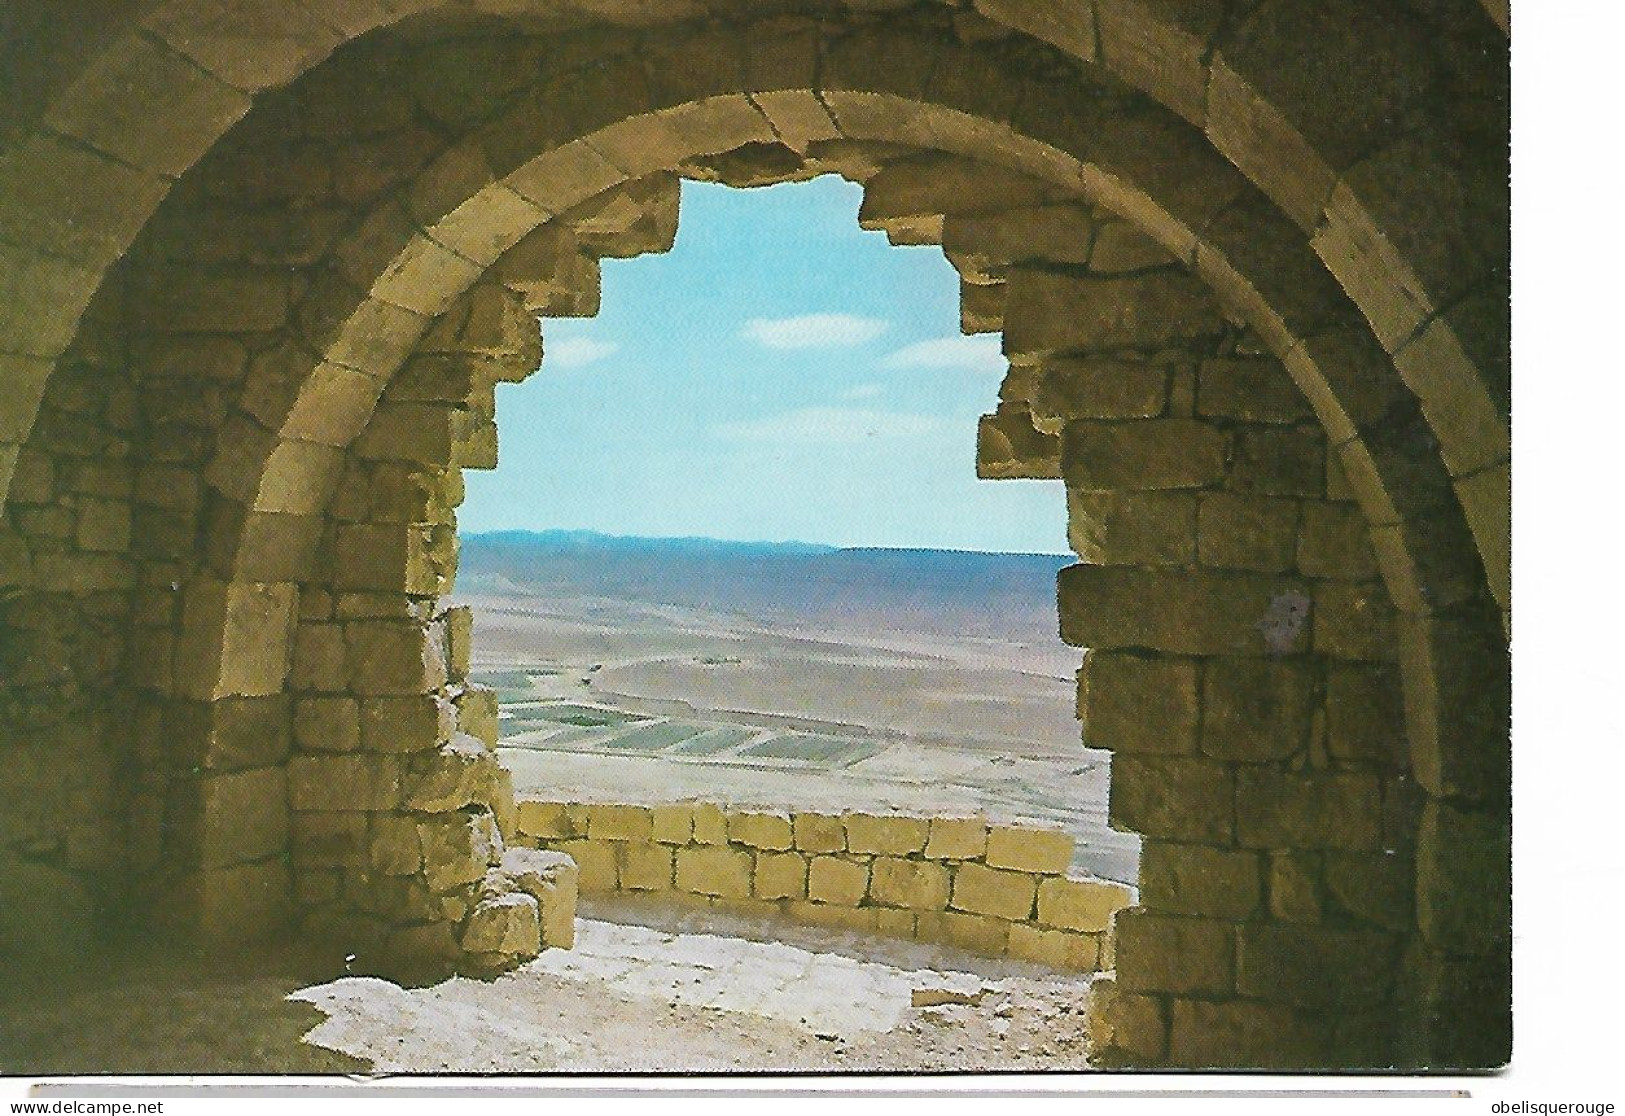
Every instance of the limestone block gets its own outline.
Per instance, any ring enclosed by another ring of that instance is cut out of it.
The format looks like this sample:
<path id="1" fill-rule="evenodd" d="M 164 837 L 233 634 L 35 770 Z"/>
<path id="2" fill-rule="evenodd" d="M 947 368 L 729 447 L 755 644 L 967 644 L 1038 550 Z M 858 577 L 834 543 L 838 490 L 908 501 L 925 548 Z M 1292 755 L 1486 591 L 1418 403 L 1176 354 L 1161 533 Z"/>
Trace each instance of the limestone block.
<path id="1" fill-rule="evenodd" d="M 1208 663 L 1203 676 L 1202 752 L 1215 758 L 1246 762 L 1260 762 L 1284 759 L 1306 750 L 1318 706 L 1318 676 L 1313 667 L 1305 663 L 1250 659 L 1214 659 Z"/>
<path id="2" fill-rule="evenodd" d="M 489 866 L 501 856 L 503 849 L 493 816 L 488 811 L 460 811 L 423 818 L 418 824 L 419 839 L 424 861 L 424 877 L 432 891 L 439 893 L 483 878 Z"/>
<path id="3" fill-rule="evenodd" d="M 619 888 L 626 891 L 669 891 L 673 885 L 674 860 L 672 847 L 645 840 L 627 840 L 621 850 L 622 857 L 619 869 Z"/>
<path id="4" fill-rule="evenodd" d="M 954 213 L 944 223 L 942 242 L 945 254 L 964 275 L 967 271 L 1001 281 L 1009 264 L 1035 260 L 1079 264 L 1087 263 L 1096 225 L 1087 207 L 1072 205 L 1047 205 L 1010 209 L 973 215 Z"/>
<path id="5" fill-rule="evenodd" d="M 1244 496 L 1231 493 L 1213 493 L 1200 498 L 1197 539 L 1199 559 L 1207 567 L 1281 572 L 1294 568 L 1299 521 L 1299 502 L 1288 499 Z"/>
<path id="6" fill-rule="evenodd" d="M 869 892 L 871 900 L 882 905 L 919 910 L 943 910 L 947 905 L 950 889 L 950 873 L 947 867 L 927 862 L 896 857 L 877 857 L 872 864 Z"/>
<path id="7" fill-rule="evenodd" d="M 183 593 L 181 635 L 176 650 L 176 685 L 181 695 L 203 699 L 232 695 L 251 696 L 281 692 L 288 675 L 292 636 L 296 620 L 297 586 L 284 583 L 222 582 L 206 579 L 187 586 Z"/>
<path id="8" fill-rule="evenodd" d="M 670 845 L 682 845 L 690 843 L 693 837 L 694 811 L 692 804 L 686 803 L 655 804 L 651 809 L 651 827 L 653 839 L 658 842 Z"/>
<path id="9" fill-rule="evenodd" d="M 808 859 L 796 853 L 763 851 L 755 853 L 752 892 L 756 898 L 767 900 L 792 899 L 797 900 L 807 898 Z"/>
<path id="10" fill-rule="evenodd" d="M 296 810 L 391 810 L 399 806 L 402 799 L 402 777 L 401 762 L 397 757 L 367 754 L 313 755 L 296 754 L 288 762 L 288 791 L 290 805 Z"/>
<path id="11" fill-rule="evenodd" d="M 525 849 L 509 849 L 504 852 L 501 863 L 502 870 L 514 883 L 516 887 L 536 900 L 540 907 L 541 940 L 544 947 L 568 949 L 573 947 L 578 878 L 578 867 L 570 857 L 562 853 Z"/>
<path id="12" fill-rule="evenodd" d="M 80 502 L 76 524 L 76 543 L 81 550 L 96 552 L 122 552 L 129 549 L 131 532 L 131 515 L 128 505 L 111 501 L 88 500 Z"/>
<path id="13" fill-rule="evenodd" d="M 481 954 L 498 954 L 509 957 L 533 957 L 541 950 L 540 906 L 532 896 L 522 893 L 511 893 L 483 899 L 473 909 L 463 930 L 461 945 L 466 952 Z"/>
<path id="14" fill-rule="evenodd" d="M 1059 830 L 1022 826 L 992 826 L 989 831 L 985 861 L 991 867 L 1036 873 L 1063 873 L 1070 867 L 1074 842 L 1072 835 Z"/>
<path id="15" fill-rule="evenodd" d="M 345 649 L 343 626 L 335 623 L 300 622 L 295 632 L 291 684 L 297 691 L 334 693 L 346 690 Z"/>
<path id="16" fill-rule="evenodd" d="M 1236 491 L 1255 494 L 1318 497 L 1324 496 L 1325 459 L 1324 436 L 1318 427 L 1245 427 L 1238 430 L 1234 440 L 1229 483 Z"/>
<path id="17" fill-rule="evenodd" d="M 1007 948 L 1008 955 L 1014 958 L 1036 962 L 1064 970 L 1087 972 L 1098 971 L 1100 967 L 1099 946 L 1096 935 L 1039 928 L 1017 922 L 1010 927 Z"/>
<path id="18" fill-rule="evenodd" d="M 1040 432 L 1035 428 L 1031 414 L 1025 405 L 1001 403 L 995 413 L 981 417 L 978 428 L 977 453 L 977 476 L 983 479 L 1056 479 L 1060 477 L 1060 442 L 1057 437 Z"/>
<path id="19" fill-rule="evenodd" d="M 1202 1069 L 1237 1067 L 1309 1068 L 1327 1065 L 1327 1044 L 1324 1028 L 1286 1005 L 1236 1000 L 1221 1002 L 1177 998 L 1172 1000 L 1168 1059 L 1173 1065 Z"/>
<path id="20" fill-rule="evenodd" d="M 1142 755 L 1192 755 L 1197 750 L 1197 662 L 1122 652 L 1089 650 L 1079 672 L 1078 715 L 1083 724 L 1083 743 L 1089 747 Z"/>
<path id="21" fill-rule="evenodd" d="M 650 175 L 621 185 L 582 203 L 562 215 L 561 219 L 574 229 L 583 248 L 598 257 L 628 258 L 648 253 L 659 253 L 671 250 L 677 230 L 680 192 L 678 179 L 671 175 Z"/>
<path id="22" fill-rule="evenodd" d="M 1217 338 L 1224 331 L 1224 320 L 1212 295 L 1201 281 L 1179 269 L 1132 277 L 1085 277 L 1018 267 L 1010 270 L 1008 307 L 1004 323 L 1004 343 L 1006 354 L 1041 354 L 1080 349 L 1141 348 L 1171 348 L 1190 341 Z"/>
<path id="23" fill-rule="evenodd" d="M 676 850 L 676 885 L 679 890 L 700 894 L 729 898 L 748 898 L 751 894 L 752 856 L 747 851 L 718 847 L 690 847 Z"/>
<path id="24" fill-rule="evenodd" d="M 841 818 L 837 815 L 797 812 L 792 817 L 794 847 L 799 850 L 814 853 L 842 852 L 845 848 L 845 832 Z"/>
<path id="25" fill-rule="evenodd" d="M 403 804 L 410 809 L 428 812 L 441 812 L 473 805 L 490 805 L 495 799 L 496 776 L 501 769 L 495 754 L 474 738 L 459 734 L 449 742 L 431 751 L 409 757 L 402 784 Z"/>
<path id="26" fill-rule="evenodd" d="M 888 936 L 906 939 L 914 939 L 916 930 L 916 915 L 911 910 L 887 908 L 877 908 L 872 911 L 874 919 L 874 928 L 877 933 Z"/>
<path id="27" fill-rule="evenodd" d="M 1168 1026 L 1160 998 L 1125 992 L 1115 980 L 1096 980 L 1091 986 L 1088 1010 L 1088 1037 L 1091 1062 L 1107 1065 L 1155 1065 L 1165 1056 Z"/>
<path id="28" fill-rule="evenodd" d="M 368 863 L 373 870 L 384 875 L 416 875 L 423 865 L 417 822 L 409 816 L 393 814 L 372 814 L 370 818 Z"/>
<path id="29" fill-rule="evenodd" d="M 1069 487 L 1085 491 L 1178 489 L 1203 487 L 1217 482 L 1225 476 L 1228 444 L 1224 432 L 1205 422 L 1180 417 L 1116 422 L 1076 420 L 1067 423 L 1061 437 L 1061 472 Z"/>
<path id="30" fill-rule="evenodd" d="M 961 912 L 987 915 L 1013 921 L 1024 921 L 1032 917 L 1036 896 L 1037 882 L 1034 876 L 1024 873 L 991 868 L 972 862 L 959 864 L 954 870 L 950 907 Z"/>
<path id="31" fill-rule="evenodd" d="M 1148 908 L 1169 913 L 1229 919 L 1245 919 L 1256 915 L 1263 896 L 1262 876 L 1258 854 L 1199 845 L 1146 840 L 1142 845 L 1140 873 L 1140 899 Z M 1040 914 L 1042 919 L 1044 899 L 1040 896 Z"/>
<path id="32" fill-rule="evenodd" d="M 868 892 L 870 877 L 870 862 L 832 856 L 814 856 L 810 861 L 808 879 L 808 898 L 817 903 L 854 907 L 862 903 Z"/>
<path id="33" fill-rule="evenodd" d="M 373 620 L 352 622 L 345 625 L 346 669 L 353 690 L 360 695 L 402 694 L 420 694 L 435 691 L 444 681 L 443 663 L 438 662 L 421 627 L 412 622 Z"/>
<path id="34" fill-rule="evenodd" d="M 174 882 L 164 893 L 158 918 L 161 926 L 192 938 L 223 945 L 232 945 L 281 929 L 289 922 L 291 893 L 288 865 L 279 858 L 191 873 Z"/>
<path id="35" fill-rule="evenodd" d="M 352 811 L 296 812 L 291 817 L 290 830 L 292 858 L 302 871 L 312 867 L 323 868 L 358 868 L 366 866 L 369 858 L 368 829 L 369 813 Z M 411 839 L 415 852 L 417 839 L 415 828 Z"/>
<path id="36" fill-rule="evenodd" d="M 995 956 L 1002 955 L 1006 949 L 1012 924 L 1004 919 L 949 910 L 945 911 L 921 911 L 916 914 L 916 936 L 922 941 L 948 944 L 974 952 Z"/>
<path id="37" fill-rule="evenodd" d="M 446 571 L 436 550 L 432 528 L 420 524 L 369 523 L 340 526 L 336 533 L 337 553 L 334 584 L 338 589 L 383 592 L 401 592 L 424 596 L 437 595 L 446 585 Z"/>
<path id="38" fill-rule="evenodd" d="M 288 838 L 288 801 L 286 772 L 278 766 L 253 770 L 205 774 L 198 782 L 197 850 L 199 867 L 206 869 L 259 860 L 286 850 Z"/>
<path id="39" fill-rule="evenodd" d="M 981 163 L 939 156 L 890 162 L 864 183 L 864 196 L 859 215 L 860 226 L 866 229 L 883 229 L 893 220 L 957 214 L 987 213 L 1042 204 L 1051 188 L 1037 180 Z"/>
<path id="40" fill-rule="evenodd" d="M 928 838 L 924 852 L 927 859 L 950 860 L 979 859 L 986 854 L 988 839 L 988 826 L 985 816 L 969 817 L 932 817 L 929 822 Z"/>
<path id="41" fill-rule="evenodd" d="M 754 812 L 738 812 L 727 815 L 727 830 L 729 841 L 752 848 L 768 850 L 787 850 L 793 847 L 793 832 L 790 816 L 786 813 Z"/>
<path id="42" fill-rule="evenodd" d="M 584 836 L 586 829 L 577 827 L 571 816 L 566 804 L 529 799 L 518 802 L 518 832 L 525 836 L 547 840 L 566 839 Z"/>
<path id="43" fill-rule="evenodd" d="M 853 812 L 843 816 L 847 847 L 852 852 L 858 854 L 904 856 L 923 851 L 929 835 L 929 819 L 894 815 L 873 815 Z"/>
<path id="44" fill-rule="evenodd" d="M 797 921 L 827 928 L 865 932 L 874 930 L 879 912 L 873 909 L 817 902 L 790 901 L 786 906 L 788 914 Z"/>
<path id="45" fill-rule="evenodd" d="M 1039 883 L 1037 901 L 1037 920 L 1046 926 L 1088 933 L 1108 932 L 1114 913 L 1133 904 L 1133 892 L 1124 885 L 1098 879 L 1070 877 L 1042 879 Z"/>
<path id="46" fill-rule="evenodd" d="M 1394 610 L 1386 590 L 1380 581 L 1358 582 L 1322 581 L 1315 586 L 1315 617 L 1314 648 L 1319 653 L 1342 659 L 1371 661 L 1392 660 L 1397 654 L 1397 639 Z"/>
<path id="47" fill-rule="evenodd" d="M 1196 411 L 1198 415 L 1255 423 L 1297 423 L 1313 417 L 1306 398 L 1279 361 L 1269 357 L 1213 358 L 1203 359 L 1198 371 Z"/>
<path id="48" fill-rule="evenodd" d="M 1329 901 L 1344 912 L 1364 922 L 1390 930 L 1404 932 L 1415 924 L 1415 903 L 1416 877 L 1413 859 L 1408 855 L 1385 851 L 1372 854 L 1329 852 L 1325 854 L 1324 873 L 1325 890 Z"/>
<path id="49" fill-rule="evenodd" d="M 1158 838 L 1214 844 L 1229 844 L 1234 830 L 1235 800 L 1235 777 L 1229 765 L 1198 759 L 1120 755 L 1114 758 L 1107 816 L 1112 827 Z"/>
<path id="50" fill-rule="evenodd" d="M 653 817 L 651 808 L 639 806 L 590 804 L 587 808 L 587 837 L 593 840 L 651 841 L 653 832 Z"/>
<path id="51" fill-rule="evenodd" d="M 1188 655 L 1248 655 L 1283 654 L 1307 649 L 1312 600 L 1294 578 L 1233 571 L 1161 571 L 1078 564 L 1060 571 L 1058 579 L 1062 639 L 1075 646 L 1106 649 L 1135 647 Z"/>
<path id="52" fill-rule="evenodd" d="M 1364 516 L 1357 506 L 1309 501 L 1303 504 L 1303 518 L 1297 551 L 1298 567 L 1306 576 L 1355 580 L 1368 580 L 1377 576 L 1377 564 Z"/>
<path id="53" fill-rule="evenodd" d="M 1269 906 L 1272 917 L 1288 923 L 1313 924 L 1321 921 L 1324 914 L 1322 871 L 1322 858 L 1318 852 L 1283 852 L 1269 854 Z"/>
<path id="54" fill-rule="evenodd" d="M 1079 557 L 1092 564 L 1150 566 L 1189 566 L 1196 562 L 1198 495 L 1182 491 L 1121 492 L 1092 492 L 1071 488 L 1067 489 L 1068 541 Z"/>
<path id="55" fill-rule="evenodd" d="M 289 755 L 293 703 L 284 694 L 260 697 L 218 699 L 207 704 L 171 702 L 165 712 L 165 730 L 169 736 L 173 756 L 196 756 L 207 770 L 226 771 L 280 764 Z"/>
<path id="56" fill-rule="evenodd" d="M 1245 847 L 1314 849 L 1375 850 L 1381 843 L 1381 795 L 1376 777 L 1353 773 L 1291 772 L 1243 767 L 1236 774 L 1237 842 Z"/>
<path id="57" fill-rule="evenodd" d="M 997 333 L 1003 328 L 1007 296 L 1006 284 L 972 285 L 962 283 L 960 291 L 960 330 L 965 335 Z"/>
<path id="58" fill-rule="evenodd" d="M 696 844 L 707 845 L 721 845 L 727 843 L 727 820 L 721 808 L 711 803 L 695 803 L 693 807 L 693 839 Z"/>
<path id="59" fill-rule="evenodd" d="M 1119 357 L 1048 358 L 1039 365 L 1039 380 L 1030 401 L 1035 426 L 1046 433 L 1058 434 L 1068 421 L 1090 419 L 1118 420 L 1155 418 L 1163 414 L 1168 402 L 1171 368 Z"/>
<path id="60" fill-rule="evenodd" d="M 476 685 L 464 685 L 452 700 L 456 711 L 456 725 L 458 730 L 480 740 L 489 748 L 495 748 L 499 740 L 499 705 L 496 692 L 488 687 Z"/>
<path id="61" fill-rule="evenodd" d="M 456 606 L 445 610 L 440 617 L 446 631 L 447 671 L 449 680 L 453 683 L 466 683 L 470 666 L 473 638 L 473 614 L 469 606 Z"/>
<path id="62" fill-rule="evenodd" d="M 1108 221 L 1099 225 L 1090 253 L 1088 264 L 1090 270 L 1100 275 L 1112 275 L 1140 271 L 1173 263 L 1175 258 L 1160 244 L 1143 233 L 1131 221 Z"/>
<path id="63" fill-rule="evenodd" d="M 443 741 L 451 740 L 456 730 L 452 704 L 434 693 L 365 698 L 360 703 L 360 743 L 363 750 L 394 753 L 412 753 L 433 750 Z"/>
<path id="64" fill-rule="evenodd" d="M 1389 1000 L 1398 963 L 1398 938 L 1386 932 L 1252 921 L 1239 927 L 1237 943 L 1237 991 L 1250 998 L 1314 1008 L 1340 1010 L 1382 1006 Z"/>
<path id="65" fill-rule="evenodd" d="M 1116 924 L 1117 983 L 1126 991 L 1188 993 L 1227 995 L 1234 991 L 1234 960 L 1233 929 L 1230 923 L 1202 919 L 1160 916 L 1135 908 L 1118 913 Z"/>
<path id="66" fill-rule="evenodd" d="M 578 868 L 578 886 L 581 893 L 599 893 L 615 891 L 618 887 L 619 869 L 618 843 L 577 839 L 557 842 L 552 850 L 567 855 L 575 862 Z"/>

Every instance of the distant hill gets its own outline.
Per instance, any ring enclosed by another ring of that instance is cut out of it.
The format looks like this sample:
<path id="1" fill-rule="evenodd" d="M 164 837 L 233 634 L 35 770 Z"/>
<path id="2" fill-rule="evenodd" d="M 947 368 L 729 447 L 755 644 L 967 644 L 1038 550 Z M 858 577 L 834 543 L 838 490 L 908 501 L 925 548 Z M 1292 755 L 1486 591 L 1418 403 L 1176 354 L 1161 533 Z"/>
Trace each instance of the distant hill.
<path id="1" fill-rule="evenodd" d="M 739 542 L 701 538 L 645 538 L 612 536 L 583 531 L 508 531 L 463 536 L 458 588 L 461 593 L 483 595 L 595 596 L 692 607 L 737 614 L 761 614 L 834 627 L 876 625 L 1023 641 L 1055 631 L 1055 574 L 1074 559 L 1056 555 L 1010 554 L 924 549 L 842 548 L 797 542 Z"/>

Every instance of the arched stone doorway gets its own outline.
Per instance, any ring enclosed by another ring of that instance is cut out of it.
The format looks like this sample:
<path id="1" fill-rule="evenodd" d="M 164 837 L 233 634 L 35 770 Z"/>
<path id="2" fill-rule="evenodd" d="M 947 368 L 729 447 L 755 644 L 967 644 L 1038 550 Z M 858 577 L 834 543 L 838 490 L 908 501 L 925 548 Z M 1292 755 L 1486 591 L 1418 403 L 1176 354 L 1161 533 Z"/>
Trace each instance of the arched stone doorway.
<path id="1" fill-rule="evenodd" d="M 1062 631 L 1092 651 L 1079 698 L 1087 735 L 1115 751 L 1113 816 L 1149 837 L 1141 909 L 1122 919 L 1108 1049 L 1135 1064 L 1492 1064 L 1506 1057 L 1505 463 L 1501 248 L 1470 239 L 1503 221 L 1498 80 L 1462 60 L 1496 36 L 1477 9 L 1412 13 L 1283 3 L 1156 22 L 1139 5 L 1099 3 L 1062 18 L 1038 3 L 714 19 L 676 10 L 426 12 L 380 34 L 399 6 L 175 6 L 62 50 L 101 50 L 58 89 L 43 83 L 4 151 L 8 406 L 7 729 L 18 741 L 9 878 L 93 881 L 105 901 L 190 930 L 238 935 L 300 915 L 310 929 L 456 945 L 506 806 L 499 771 L 475 744 L 484 698 L 456 686 L 466 631 L 433 608 L 453 561 L 458 470 L 491 459 L 492 384 L 536 367 L 532 312 L 555 301 L 589 308 L 594 256 L 657 249 L 666 233 L 650 203 L 675 170 L 747 183 L 833 170 L 866 183 L 865 218 L 911 241 L 942 239 L 967 274 L 966 325 L 1003 329 L 1013 373 L 981 440 L 987 474 L 1065 476 L 1084 562 L 1061 579 Z M 119 105 L 161 88 L 180 106 L 169 117 L 132 119 Z M 1390 47 L 1379 70 L 1353 62 L 1375 41 Z M 1352 74 L 1349 90 L 1295 80 Z"/>

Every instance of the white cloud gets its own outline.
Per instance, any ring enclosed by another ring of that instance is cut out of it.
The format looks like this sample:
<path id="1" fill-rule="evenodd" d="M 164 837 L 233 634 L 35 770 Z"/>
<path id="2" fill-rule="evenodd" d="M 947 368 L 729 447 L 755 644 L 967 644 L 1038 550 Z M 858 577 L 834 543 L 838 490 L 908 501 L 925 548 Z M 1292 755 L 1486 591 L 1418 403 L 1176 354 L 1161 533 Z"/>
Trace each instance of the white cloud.
<path id="1" fill-rule="evenodd" d="M 583 367 L 603 359 L 618 351 L 619 346 L 614 343 L 580 337 L 563 339 L 550 344 L 544 344 L 544 366 L 557 369 L 566 369 Z"/>
<path id="2" fill-rule="evenodd" d="M 795 349 L 849 347 L 863 344 L 876 338 L 890 326 L 883 320 L 842 313 L 818 313 L 780 318 L 757 318 L 749 320 L 742 329 L 740 336 L 771 349 Z"/>
<path id="3" fill-rule="evenodd" d="M 855 445 L 876 440 L 912 439 L 934 434 L 943 429 L 944 420 L 932 416 L 882 411 L 862 408 L 810 407 L 754 419 L 723 424 L 715 428 L 716 433 L 739 441 L 810 445 Z"/>
<path id="4" fill-rule="evenodd" d="M 1002 373 L 1006 366 L 999 338 L 994 335 L 976 335 L 972 336 L 952 336 L 918 342 L 905 346 L 886 357 L 883 363 L 886 367 L 908 369 L 952 369 L 969 371 Z"/>
<path id="5" fill-rule="evenodd" d="M 881 386 L 874 384 L 866 384 L 853 387 L 841 393 L 841 398 L 849 400 L 859 400 L 876 398 L 884 394 L 884 390 Z"/>

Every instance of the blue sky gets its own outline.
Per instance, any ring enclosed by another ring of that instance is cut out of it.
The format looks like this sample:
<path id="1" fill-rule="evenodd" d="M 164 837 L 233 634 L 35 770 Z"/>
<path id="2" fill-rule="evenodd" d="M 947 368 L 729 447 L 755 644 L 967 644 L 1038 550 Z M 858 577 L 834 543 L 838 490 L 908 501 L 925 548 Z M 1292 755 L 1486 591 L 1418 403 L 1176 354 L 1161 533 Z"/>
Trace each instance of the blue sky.
<path id="1" fill-rule="evenodd" d="M 677 243 L 668 254 L 603 262 L 602 312 L 595 319 L 545 320 L 542 370 L 521 385 L 498 385 L 500 465 L 494 472 L 467 471 L 467 498 L 458 516 L 463 531 L 564 528 L 650 536 L 700 535 L 726 539 L 1065 553 L 1064 496 L 1059 482 L 977 480 L 974 467 L 976 418 L 993 407 L 1004 366 L 996 334 L 965 338 L 958 331 L 957 276 L 936 247 L 897 248 L 857 225 L 860 188 L 828 175 L 812 182 L 745 190 L 685 181 Z"/>

